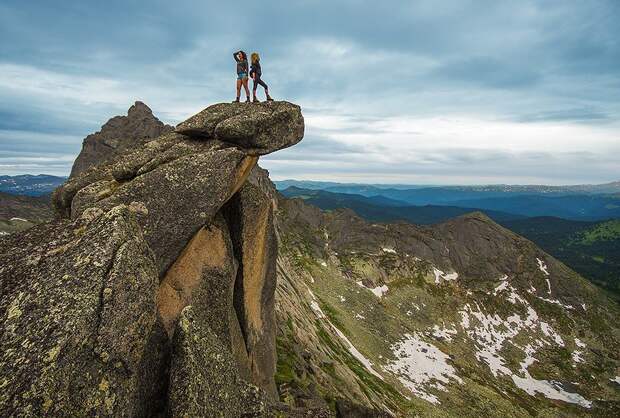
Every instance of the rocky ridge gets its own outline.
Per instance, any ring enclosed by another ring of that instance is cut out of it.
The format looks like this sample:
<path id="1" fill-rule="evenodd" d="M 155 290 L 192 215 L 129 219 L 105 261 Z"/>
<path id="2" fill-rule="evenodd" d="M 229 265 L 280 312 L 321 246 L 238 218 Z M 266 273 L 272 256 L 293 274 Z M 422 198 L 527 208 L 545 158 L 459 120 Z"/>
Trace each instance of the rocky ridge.
<path id="1" fill-rule="evenodd" d="M 337 412 L 346 407 L 343 398 L 369 408 L 376 417 L 380 411 L 398 416 L 601 416 L 615 416 L 620 410 L 620 356 L 620 329 L 617 325 L 620 309 L 605 293 L 525 239 L 505 229 L 480 213 L 473 213 L 433 226 L 369 223 L 347 208 L 324 212 L 300 199 L 279 199 L 276 215 L 280 244 L 276 298 L 278 361 L 276 380 L 282 398 L 295 405 L 328 404 Z M 364 416 L 357 411 L 348 416 Z"/>
<path id="2" fill-rule="evenodd" d="M 299 107 L 284 101 L 259 105 L 227 104 L 217 106 L 217 119 L 229 127 L 214 139 L 188 132 L 169 132 L 112 156 L 104 162 L 74 174 L 67 183 L 55 191 L 52 201 L 59 218 L 3 240 L 0 259 L 0 312 L 2 335 L 0 342 L 0 410 L 10 415 L 97 416 L 272 416 L 278 408 L 274 373 L 276 360 L 274 310 L 276 246 L 271 200 L 256 186 L 246 181 L 260 155 L 298 143 L 303 135 L 303 118 Z M 269 132 L 290 134 L 273 137 Z M 209 108 L 199 115 L 209 115 Z"/>

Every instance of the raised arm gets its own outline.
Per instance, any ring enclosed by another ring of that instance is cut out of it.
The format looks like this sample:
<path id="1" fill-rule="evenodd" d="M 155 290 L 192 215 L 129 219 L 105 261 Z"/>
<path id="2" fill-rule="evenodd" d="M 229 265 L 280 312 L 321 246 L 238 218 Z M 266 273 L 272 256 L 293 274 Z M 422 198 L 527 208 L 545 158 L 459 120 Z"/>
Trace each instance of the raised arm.
<path id="1" fill-rule="evenodd" d="M 238 55 L 240 51 L 236 51 L 238 52 L 234 52 L 233 55 L 234 58 L 236 62 L 240 62 L 239 57 L 238 59 Z"/>

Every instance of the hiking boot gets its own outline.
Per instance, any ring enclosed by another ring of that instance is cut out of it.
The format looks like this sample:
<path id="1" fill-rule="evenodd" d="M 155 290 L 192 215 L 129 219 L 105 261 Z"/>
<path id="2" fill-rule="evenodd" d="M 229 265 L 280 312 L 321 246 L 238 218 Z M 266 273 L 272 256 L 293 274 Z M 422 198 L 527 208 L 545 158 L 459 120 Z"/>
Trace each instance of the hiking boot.
<path id="1" fill-rule="evenodd" d="M 254 95 L 253 102 L 256 103 L 260 103 L 260 100 L 255 96 Z"/>
<path id="2" fill-rule="evenodd" d="M 236 99 L 231 102 L 234 103 L 239 103 L 240 101 L 239 97 L 238 99 L 237 97 Z"/>
<path id="3" fill-rule="evenodd" d="M 270 101 L 274 101 L 274 100 L 271 96 L 267 95 L 267 99 L 265 100 Z"/>
<path id="4" fill-rule="evenodd" d="M 250 103 L 250 99 L 251 98 L 247 97 L 245 103 Z"/>

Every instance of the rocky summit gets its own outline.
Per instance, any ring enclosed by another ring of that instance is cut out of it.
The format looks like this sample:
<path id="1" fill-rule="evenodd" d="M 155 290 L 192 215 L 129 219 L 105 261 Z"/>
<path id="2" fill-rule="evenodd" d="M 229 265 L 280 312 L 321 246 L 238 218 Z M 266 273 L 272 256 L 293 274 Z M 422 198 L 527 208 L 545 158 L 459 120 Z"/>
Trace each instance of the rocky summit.
<path id="1" fill-rule="evenodd" d="M 258 186 L 246 182 L 260 155 L 290 146 L 303 138 L 303 118 L 299 106 L 278 101 L 258 108 L 224 104 L 209 108 L 189 120 L 196 129 L 211 129 L 213 118 L 230 127 L 213 137 L 196 136 L 190 132 L 165 132 L 158 137 L 130 147 L 118 147 L 89 168 L 79 167 L 91 153 L 90 140 L 85 142 L 78 166 L 69 181 L 55 191 L 52 200 L 58 218 L 2 240 L 0 262 L 0 312 L 2 335 L 0 342 L 0 410 L 4 416 L 239 416 L 271 416 L 278 407 L 274 377 L 276 365 L 274 296 L 277 249 L 271 201 Z M 136 104 L 119 124 L 127 127 L 144 105 Z M 143 123 L 133 130 L 141 138 Z M 110 121 L 101 132 L 109 132 Z M 243 141 L 231 140 L 242 134 Z"/>
<path id="2" fill-rule="evenodd" d="M 71 177 L 75 177 L 88 168 L 106 161 L 127 150 L 141 145 L 165 133 L 172 131 L 173 127 L 166 125 L 154 116 L 150 108 L 138 100 L 128 111 L 126 116 L 118 116 L 114 117 L 104 124 L 99 132 L 87 136 L 83 141 L 83 147 L 71 170 Z"/>

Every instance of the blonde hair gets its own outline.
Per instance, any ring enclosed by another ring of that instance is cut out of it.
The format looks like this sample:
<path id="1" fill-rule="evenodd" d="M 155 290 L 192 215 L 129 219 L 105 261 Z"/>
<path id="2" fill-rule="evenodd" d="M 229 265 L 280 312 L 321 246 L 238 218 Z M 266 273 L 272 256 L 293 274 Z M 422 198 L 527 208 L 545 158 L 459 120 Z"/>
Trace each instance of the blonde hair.
<path id="1" fill-rule="evenodd" d="M 259 54 L 256 52 L 255 52 L 251 54 L 251 59 L 252 63 L 255 63 L 259 61 L 260 59 Z"/>

